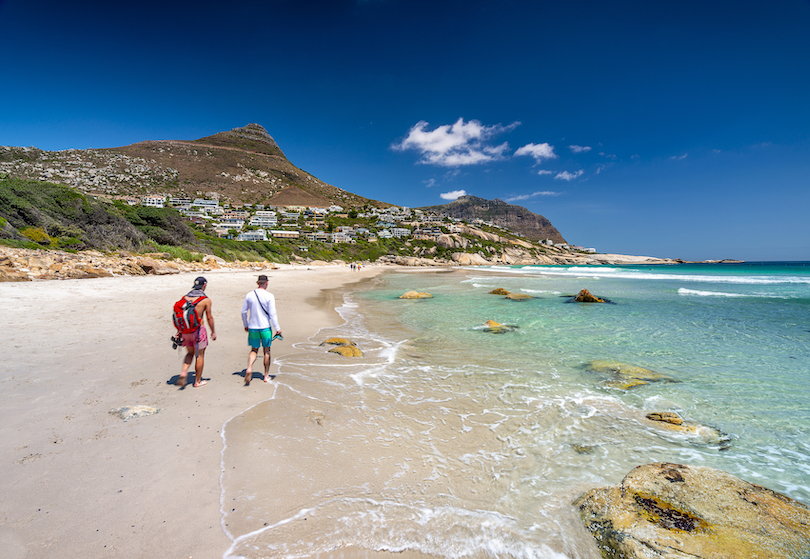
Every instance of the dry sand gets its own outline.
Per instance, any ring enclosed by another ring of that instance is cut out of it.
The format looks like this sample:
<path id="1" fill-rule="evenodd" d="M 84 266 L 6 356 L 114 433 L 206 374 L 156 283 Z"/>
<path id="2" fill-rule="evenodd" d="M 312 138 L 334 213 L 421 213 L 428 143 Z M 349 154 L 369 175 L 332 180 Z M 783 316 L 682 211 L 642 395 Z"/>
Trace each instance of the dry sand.
<path id="1" fill-rule="evenodd" d="M 158 558 L 220 558 L 231 544 L 220 524 L 221 427 L 229 419 L 271 395 L 274 386 L 255 378 L 249 387 L 242 386 L 248 348 L 239 313 L 245 293 L 254 288 L 257 273 L 270 275 L 269 290 L 275 294 L 284 340 L 273 344 L 274 358 L 293 351 L 292 344 L 315 335 L 321 327 L 341 324 L 334 308 L 342 303 L 341 288 L 383 272 L 384 267 L 370 267 L 357 272 L 345 267 L 287 267 L 277 270 L 243 272 L 221 271 L 206 273 L 218 338 L 209 344 L 203 378 L 210 381 L 204 387 L 178 389 L 174 384 L 181 367 L 181 350 L 172 350 L 169 338 L 173 333 L 170 318 L 172 304 L 191 287 L 195 274 L 16 283 L 0 283 L 3 333 L 0 337 L 0 384 L 3 404 L 0 410 L 1 471 L 0 480 L 0 556 L 8 559 L 57 557 L 66 559 L 95 557 Z M 158 414 L 123 421 L 109 410 L 134 404 L 161 408 Z M 343 550 L 335 557 L 378 554 Z M 261 357 L 254 369 L 261 372 Z"/>

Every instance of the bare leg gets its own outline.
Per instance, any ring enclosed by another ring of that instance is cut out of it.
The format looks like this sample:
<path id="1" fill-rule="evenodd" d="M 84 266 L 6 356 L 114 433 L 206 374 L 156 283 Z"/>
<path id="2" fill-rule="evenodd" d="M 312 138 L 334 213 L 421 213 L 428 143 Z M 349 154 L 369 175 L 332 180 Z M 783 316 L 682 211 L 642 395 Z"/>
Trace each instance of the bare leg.
<path id="1" fill-rule="evenodd" d="M 188 371 L 190 367 L 191 363 L 194 358 L 194 347 L 190 347 L 186 346 L 187 352 L 183 362 L 181 373 L 176 385 L 181 388 L 186 385 L 186 380 Z"/>
<path id="2" fill-rule="evenodd" d="M 195 388 L 207 384 L 207 381 L 202 380 L 202 374 L 204 366 L 204 357 L 205 349 L 200 349 L 195 363 L 195 381 L 193 385 Z"/>
<path id="3" fill-rule="evenodd" d="M 255 361 L 257 357 L 258 352 L 258 348 L 251 348 L 249 355 L 247 368 L 245 375 L 245 384 L 249 385 L 252 378 L 252 368 Z"/>
<path id="4" fill-rule="evenodd" d="M 265 374 L 264 375 L 264 382 L 269 382 L 270 378 L 269 377 L 270 373 L 271 357 L 271 347 L 264 347 L 264 354 L 263 358 L 264 370 Z"/>

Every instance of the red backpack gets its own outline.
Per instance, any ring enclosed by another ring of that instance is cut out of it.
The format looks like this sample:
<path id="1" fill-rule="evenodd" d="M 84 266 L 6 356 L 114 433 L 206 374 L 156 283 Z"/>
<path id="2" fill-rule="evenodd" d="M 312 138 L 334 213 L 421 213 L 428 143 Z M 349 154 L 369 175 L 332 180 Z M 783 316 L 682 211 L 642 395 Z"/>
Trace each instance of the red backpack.
<path id="1" fill-rule="evenodd" d="M 202 323 L 196 312 L 196 305 L 202 300 L 206 298 L 205 294 L 190 303 L 184 296 L 174 304 L 172 319 L 177 331 L 182 334 L 191 333 L 199 329 Z"/>

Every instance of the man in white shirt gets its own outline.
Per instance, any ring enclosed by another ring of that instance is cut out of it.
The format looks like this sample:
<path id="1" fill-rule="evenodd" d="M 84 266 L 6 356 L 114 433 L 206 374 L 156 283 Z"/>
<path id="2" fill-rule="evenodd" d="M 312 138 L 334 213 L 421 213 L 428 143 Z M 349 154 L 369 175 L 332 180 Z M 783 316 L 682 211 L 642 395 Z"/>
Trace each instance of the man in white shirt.
<path id="1" fill-rule="evenodd" d="M 246 295 L 241 313 L 244 327 L 248 335 L 248 344 L 250 348 L 247 368 L 245 374 L 245 385 L 249 385 L 252 378 L 252 368 L 258 354 L 259 347 L 263 347 L 264 355 L 264 382 L 269 382 L 270 378 L 271 350 L 271 344 L 274 337 L 270 327 L 274 329 L 277 336 L 282 335 L 277 316 L 274 296 L 266 290 L 269 278 L 265 275 L 259 275 L 257 283 L 258 288 Z"/>

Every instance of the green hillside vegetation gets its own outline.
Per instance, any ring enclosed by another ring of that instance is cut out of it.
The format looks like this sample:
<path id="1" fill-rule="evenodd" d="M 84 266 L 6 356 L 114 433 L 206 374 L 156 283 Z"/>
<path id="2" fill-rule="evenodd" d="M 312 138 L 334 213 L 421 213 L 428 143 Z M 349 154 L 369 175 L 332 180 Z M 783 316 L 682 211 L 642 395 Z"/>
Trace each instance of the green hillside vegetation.
<path id="1" fill-rule="evenodd" d="M 192 227 L 175 209 L 130 206 L 121 201 L 87 196 L 73 188 L 63 185 L 0 175 L 0 244 L 17 248 L 58 249 L 72 252 L 89 249 L 110 252 L 122 250 L 137 252 L 164 252 L 187 261 L 201 260 L 204 254 L 212 254 L 229 261 L 240 260 L 288 263 L 294 255 L 315 260 L 373 261 L 386 254 L 408 256 L 428 254 L 449 259 L 455 250 L 436 246 L 435 242 L 403 239 L 379 239 L 373 243 L 359 237 L 356 243 L 326 243 L 304 239 L 277 239 L 255 242 L 218 238 L 205 227 Z M 372 228 L 374 219 L 355 218 L 356 212 L 348 218 L 330 217 L 322 227 L 330 231 L 342 225 L 361 225 Z M 486 249 L 495 244 L 478 239 L 470 251 Z"/>
<path id="2" fill-rule="evenodd" d="M 112 205 L 104 201 L 88 198 L 71 187 L 50 183 L 0 176 L 0 216 L 3 220 L 0 229 L 0 240 L 4 245 L 28 248 L 49 248 L 71 250 L 97 249 L 102 250 L 124 249 L 139 250 L 148 243 L 148 238 L 123 217 L 114 211 Z"/>

